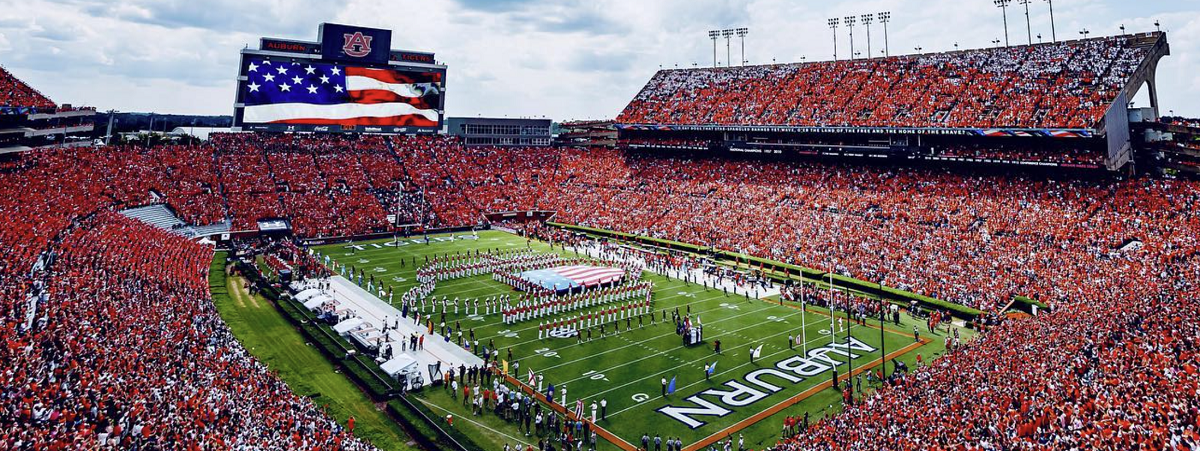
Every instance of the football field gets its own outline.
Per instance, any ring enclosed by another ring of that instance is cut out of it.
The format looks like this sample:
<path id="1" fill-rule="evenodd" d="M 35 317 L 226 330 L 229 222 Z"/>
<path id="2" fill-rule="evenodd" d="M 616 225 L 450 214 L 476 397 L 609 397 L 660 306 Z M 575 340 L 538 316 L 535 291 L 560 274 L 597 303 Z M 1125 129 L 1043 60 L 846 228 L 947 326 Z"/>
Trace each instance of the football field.
<path id="1" fill-rule="evenodd" d="M 927 362 L 942 353 L 945 330 L 931 334 L 905 314 L 900 325 L 888 323 L 881 329 L 877 320 L 858 325 L 830 316 L 828 310 L 772 300 L 752 299 L 647 272 L 643 278 L 653 284 L 653 323 L 647 318 L 617 319 L 617 333 L 607 321 L 605 337 L 595 328 L 591 339 L 539 337 L 538 318 L 506 325 L 499 315 L 451 307 L 447 313 L 447 324 L 460 323 L 465 336 L 472 330 L 481 344 L 493 342 L 504 360 L 511 351 L 510 375 L 524 384 L 530 370 L 542 376 L 542 389 L 554 384 L 554 401 L 574 410 L 577 400 L 583 400 L 589 417 L 592 403 L 607 400 L 604 418 L 596 424 L 612 435 L 599 449 L 639 447 L 642 435 L 680 438 L 688 451 L 744 433 L 746 446 L 758 448 L 776 442 L 785 416 L 810 414 L 813 422 L 840 409 L 841 394 L 830 387 L 834 372 L 843 377 L 878 368 L 884 352 L 914 369 L 918 353 Z M 417 283 L 415 273 L 428 256 L 494 250 L 531 249 L 538 252 L 555 252 L 574 257 L 574 252 L 498 231 L 482 231 L 477 238 L 469 234 L 431 236 L 428 245 L 422 237 L 397 243 L 390 239 L 314 247 L 319 252 L 374 277 L 376 281 L 395 290 L 395 299 Z M 439 388 L 427 388 L 416 396 L 440 414 L 451 413 L 460 419 L 454 423 L 486 447 L 506 443 L 535 443 L 538 439 L 488 413 L 476 417 Z M 518 293 L 487 274 L 439 282 L 432 296 L 468 299 Z M 704 343 L 686 347 L 670 319 L 676 309 L 682 315 L 699 318 L 704 327 Z M 674 392 L 664 396 L 663 380 L 674 381 Z M 751 361 L 751 349 L 762 347 L 758 358 Z M 874 388 L 863 374 L 862 390 Z M 714 352 L 713 343 L 719 339 L 722 353 Z M 920 326 L 920 340 L 913 336 L 914 325 Z M 704 369 L 716 365 L 711 374 Z M 793 345 L 797 336 L 803 344 Z"/>

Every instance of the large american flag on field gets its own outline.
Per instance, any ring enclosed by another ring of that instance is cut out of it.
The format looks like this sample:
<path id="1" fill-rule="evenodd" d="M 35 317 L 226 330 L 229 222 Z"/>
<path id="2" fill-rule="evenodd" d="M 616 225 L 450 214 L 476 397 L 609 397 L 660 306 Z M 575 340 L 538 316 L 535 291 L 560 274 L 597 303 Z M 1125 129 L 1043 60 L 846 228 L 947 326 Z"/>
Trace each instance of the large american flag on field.
<path id="1" fill-rule="evenodd" d="M 563 290 L 580 286 L 589 287 L 619 281 L 624 275 L 624 270 L 618 268 L 581 265 L 564 266 L 521 272 L 519 276 L 528 281 L 553 290 Z"/>
<path id="2" fill-rule="evenodd" d="M 419 72 L 312 63 L 287 62 L 266 60 L 250 60 L 244 69 L 247 79 L 243 84 L 244 123 L 261 124 L 293 124 L 359 126 L 412 126 L 433 127 L 438 125 L 442 74 L 435 72 Z"/>

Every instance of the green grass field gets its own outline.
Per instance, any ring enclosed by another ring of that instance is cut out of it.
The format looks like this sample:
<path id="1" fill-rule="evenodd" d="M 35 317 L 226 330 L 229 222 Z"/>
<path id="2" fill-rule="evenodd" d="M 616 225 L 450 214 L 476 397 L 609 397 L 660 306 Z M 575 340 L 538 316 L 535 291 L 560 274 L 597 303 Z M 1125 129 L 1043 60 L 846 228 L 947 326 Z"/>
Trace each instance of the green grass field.
<path id="1" fill-rule="evenodd" d="M 810 308 L 804 312 L 796 305 L 747 298 L 648 273 L 645 278 L 654 284 L 653 301 L 658 323 L 640 326 L 635 318 L 629 331 L 621 320 L 620 332 L 581 343 L 571 339 L 537 338 L 538 319 L 515 324 L 503 324 L 498 315 L 480 316 L 448 312 L 448 322 L 461 321 L 464 331 L 473 329 L 481 344 L 494 339 L 503 359 L 509 349 L 520 366 L 513 376 L 523 381 L 531 368 L 559 388 L 554 397 L 561 401 L 561 387 L 567 387 L 568 407 L 573 408 L 577 398 L 589 403 L 603 399 L 608 401 L 607 418 L 597 424 L 637 447 L 643 433 L 680 437 L 687 446 L 713 436 L 722 438 L 736 424 L 748 447 L 760 448 L 777 441 L 784 416 L 810 414 L 813 421 L 840 409 L 840 392 L 819 387 L 830 382 L 832 371 L 824 371 L 793 381 L 768 372 L 751 385 L 744 376 L 802 354 L 801 347 L 788 348 L 788 335 L 804 334 L 811 362 L 838 362 L 839 374 L 847 373 L 846 356 L 829 351 L 831 319 L 826 309 Z M 416 284 L 415 272 L 426 256 L 492 249 L 518 249 L 527 247 L 540 252 L 565 252 L 549 245 L 497 231 L 484 231 L 474 239 L 449 240 L 394 246 L 388 240 L 321 246 L 316 249 L 343 264 L 362 269 L 395 290 L 397 296 Z M 854 350 L 853 368 L 878 365 L 882 349 L 914 368 L 917 353 L 927 361 L 943 353 L 942 332 L 929 337 L 923 325 L 906 317 L 899 326 L 888 323 L 882 336 L 877 323 L 849 326 L 851 336 L 872 350 Z M 483 445 L 497 449 L 507 442 L 537 442 L 498 418 L 469 417 L 468 411 L 434 388 L 417 396 L 440 414 L 452 411 L 459 420 L 454 423 Z M 511 288 L 483 275 L 440 282 L 433 296 L 478 298 L 514 292 Z M 661 322 L 663 310 L 684 312 L 688 309 L 703 320 L 707 345 L 684 347 L 672 324 Z M 679 414 L 694 420 L 690 425 L 657 409 L 668 407 L 697 407 L 692 396 L 709 391 L 698 399 L 718 402 L 718 415 Z M 676 379 L 677 392 L 663 398 L 660 379 Z M 917 323 L 928 343 L 918 345 L 910 334 Z M 762 356 L 751 364 L 748 349 L 762 345 Z M 706 380 L 703 367 L 716 362 L 716 373 Z M 720 339 L 723 352 L 716 356 L 710 344 Z M 847 343 L 844 330 L 838 337 L 838 344 Z M 601 444 L 600 449 L 617 449 L 611 444 Z M 909 346 L 901 356 L 893 354 Z"/>
<path id="2" fill-rule="evenodd" d="M 221 316 L 241 343 L 260 361 L 264 363 L 284 381 L 297 395 L 309 397 L 318 405 L 322 406 L 331 417 L 344 424 L 351 415 L 355 418 L 355 435 L 369 441 L 381 449 L 392 450 L 411 450 L 416 449 L 402 429 L 383 412 L 376 407 L 364 393 L 342 374 L 315 348 L 307 344 L 302 336 L 269 301 L 258 295 L 252 296 L 243 288 L 241 278 L 230 277 L 227 282 L 229 295 L 214 295 L 214 302 Z"/>

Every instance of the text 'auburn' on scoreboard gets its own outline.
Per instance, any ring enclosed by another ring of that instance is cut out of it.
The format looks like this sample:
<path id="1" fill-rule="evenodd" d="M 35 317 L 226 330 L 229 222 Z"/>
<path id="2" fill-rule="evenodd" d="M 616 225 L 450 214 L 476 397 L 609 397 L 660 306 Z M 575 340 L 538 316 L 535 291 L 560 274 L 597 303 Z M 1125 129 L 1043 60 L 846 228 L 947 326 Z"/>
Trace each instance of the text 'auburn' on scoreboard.
<path id="1" fill-rule="evenodd" d="M 437 63 L 433 53 L 391 49 L 391 30 L 326 23 L 319 26 L 317 43 L 264 37 L 258 49 L 242 49 L 234 111 L 234 130 L 285 132 L 343 132 L 408 134 L 437 132 L 441 128 L 444 116 L 446 66 Z"/>

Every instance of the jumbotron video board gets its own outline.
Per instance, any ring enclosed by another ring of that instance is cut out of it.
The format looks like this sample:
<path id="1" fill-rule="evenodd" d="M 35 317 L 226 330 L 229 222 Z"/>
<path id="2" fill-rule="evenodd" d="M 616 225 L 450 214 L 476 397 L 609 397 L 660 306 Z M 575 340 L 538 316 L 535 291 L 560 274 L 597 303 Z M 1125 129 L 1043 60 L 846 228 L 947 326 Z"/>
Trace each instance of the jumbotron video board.
<path id="1" fill-rule="evenodd" d="M 234 130 L 284 132 L 318 132 L 393 133 L 398 134 L 435 133 L 441 129 L 444 116 L 446 66 L 437 63 L 432 53 L 390 49 L 392 31 L 380 29 L 326 23 L 319 26 L 317 43 L 262 37 L 259 48 L 241 50 L 234 114 Z"/>

